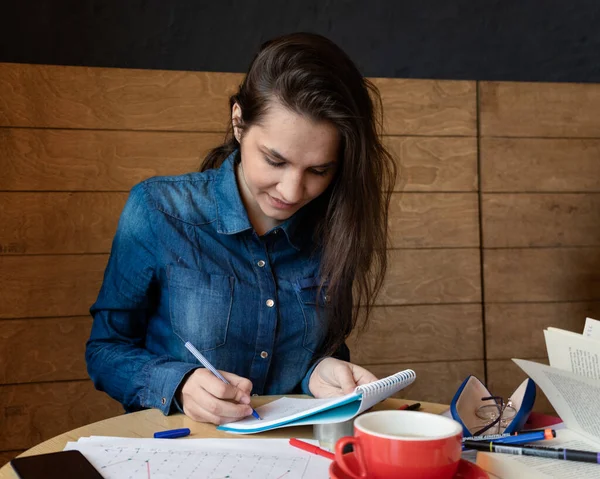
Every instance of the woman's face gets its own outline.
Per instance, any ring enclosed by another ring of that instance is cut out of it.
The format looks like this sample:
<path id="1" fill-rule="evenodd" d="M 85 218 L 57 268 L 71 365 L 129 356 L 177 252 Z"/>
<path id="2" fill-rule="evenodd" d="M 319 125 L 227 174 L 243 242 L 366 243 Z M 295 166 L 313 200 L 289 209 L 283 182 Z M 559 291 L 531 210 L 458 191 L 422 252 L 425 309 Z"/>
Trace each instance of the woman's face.
<path id="1" fill-rule="evenodd" d="M 241 162 L 237 172 L 238 185 L 251 222 L 258 233 L 262 234 L 290 217 L 301 208 L 324 192 L 333 180 L 337 165 L 340 142 L 339 133 L 334 125 L 326 121 L 315 122 L 284 107 L 275 101 L 267 111 L 261 123 L 247 128 L 241 137 Z M 235 126 L 241 116 L 241 111 L 237 103 L 232 110 L 232 119 Z M 236 136 L 240 133 L 235 129 Z"/>

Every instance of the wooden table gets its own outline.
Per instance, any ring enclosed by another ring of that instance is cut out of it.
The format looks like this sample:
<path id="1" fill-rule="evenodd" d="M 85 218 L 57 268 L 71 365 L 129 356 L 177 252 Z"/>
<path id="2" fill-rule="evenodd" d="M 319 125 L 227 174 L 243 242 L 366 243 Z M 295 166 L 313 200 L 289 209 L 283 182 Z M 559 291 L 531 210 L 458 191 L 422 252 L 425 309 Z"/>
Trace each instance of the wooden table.
<path id="1" fill-rule="evenodd" d="M 191 434 L 188 438 L 229 438 L 233 437 L 266 438 L 287 438 L 291 437 L 306 438 L 313 438 L 312 426 L 302 426 L 283 428 L 264 433 L 249 435 L 234 435 L 218 431 L 214 425 L 195 422 L 181 414 L 165 416 L 158 410 L 152 409 L 111 418 L 78 428 L 50 439 L 24 452 L 19 456 L 25 456 L 59 451 L 63 450 L 68 441 L 77 441 L 80 437 L 93 436 L 110 436 L 151 438 L 156 431 L 186 427 L 190 428 Z M 397 399 L 388 399 L 372 408 L 375 410 L 394 409 L 403 404 L 416 402 Z M 448 409 L 446 405 L 422 402 L 421 411 L 438 414 Z M 0 479 L 18 479 L 9 463 L 0 469 Z M 275 400 L 281 396 L 252 397 L 252 405 L 256 407 Z"/>

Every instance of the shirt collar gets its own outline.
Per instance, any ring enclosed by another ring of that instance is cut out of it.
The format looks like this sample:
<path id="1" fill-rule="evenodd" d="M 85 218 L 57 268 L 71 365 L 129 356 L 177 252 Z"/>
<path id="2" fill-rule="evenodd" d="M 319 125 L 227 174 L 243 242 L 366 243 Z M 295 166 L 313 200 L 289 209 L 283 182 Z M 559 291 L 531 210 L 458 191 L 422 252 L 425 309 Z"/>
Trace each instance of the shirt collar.
<path id="1" fill-rule="evenodd" d="M 235 171 L 239 149 L 225 159 L 215 176 L 214 189 L 214 194 L 217 216 L 217 232 L 221 234 L 235 234 L 254 229 L 249 219 L 241 198 L 237 183 Z M 290 218 L 270 230 L 266 234 L 280 230 L 284 232 L 288 241 L 296 250 L 300 250 L 302 240 L 306 235 L 300 233 L 297 229 L 307 208 L 303 208 Z"/>

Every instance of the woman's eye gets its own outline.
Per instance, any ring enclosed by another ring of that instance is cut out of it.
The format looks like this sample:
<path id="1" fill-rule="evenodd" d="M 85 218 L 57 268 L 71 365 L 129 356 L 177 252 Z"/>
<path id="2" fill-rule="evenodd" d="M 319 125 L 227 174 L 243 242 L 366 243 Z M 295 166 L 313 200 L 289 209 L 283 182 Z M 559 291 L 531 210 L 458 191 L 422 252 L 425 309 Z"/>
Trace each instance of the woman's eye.
<path id="1" fill-rule="evenodd" d="M 286 163 L 282 162 L 275 162 L 271 160 L 267 157 L 265 157 L 265 161 L 271 166 L 276 167 L 280 167 L 284 165 Z"/>
<path id="2" fill-rule="evenodd" d="M 328 172 L 330 170 L 326 169 L 324 170 L 311 170 L 312 173 L 315 174 L 319 176 L 325 176 Z"/>

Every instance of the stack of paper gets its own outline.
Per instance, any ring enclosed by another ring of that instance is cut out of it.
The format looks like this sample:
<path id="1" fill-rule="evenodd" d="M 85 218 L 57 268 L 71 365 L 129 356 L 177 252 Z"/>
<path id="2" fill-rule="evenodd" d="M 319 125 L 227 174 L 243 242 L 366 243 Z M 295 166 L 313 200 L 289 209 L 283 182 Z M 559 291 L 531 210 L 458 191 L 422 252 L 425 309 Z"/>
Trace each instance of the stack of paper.
<path id="1" fill-rule="evenodd" d="M 291 447 L 286 439 L 190 439 L 180 440 L 101 437 L 86 437 L 67 444 L 65 450 L 78 450 L 86 457 L 105 479 L 165 479 L 169 478 L 186 479 L 311 479 L 327 478 L 331 460 Z M 316 441 L 307 441 L 317 445 Z"/>

